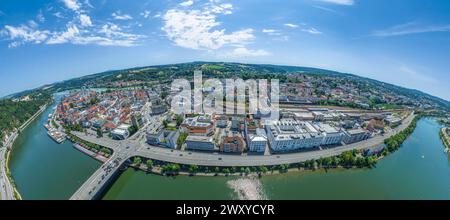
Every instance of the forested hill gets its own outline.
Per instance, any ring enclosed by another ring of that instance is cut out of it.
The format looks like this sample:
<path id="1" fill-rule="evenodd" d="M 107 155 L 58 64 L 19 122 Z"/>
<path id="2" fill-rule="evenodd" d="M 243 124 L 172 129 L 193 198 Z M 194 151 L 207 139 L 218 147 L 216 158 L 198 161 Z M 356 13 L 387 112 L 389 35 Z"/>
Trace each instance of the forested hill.
<path id="1" fill-rule="evenodd" d="M 34 92 L 27 95 L 23 96 L 22 95 L 22 99 L 12 99 L 8 98 L 0 100 L 0 147 L 3 143 L 3 139 L 6 134 L 14 130 L 14 128 L 18 128 L 37 112 L 41 106 L 50 101 L 51 97 L 48 93 Z"/>

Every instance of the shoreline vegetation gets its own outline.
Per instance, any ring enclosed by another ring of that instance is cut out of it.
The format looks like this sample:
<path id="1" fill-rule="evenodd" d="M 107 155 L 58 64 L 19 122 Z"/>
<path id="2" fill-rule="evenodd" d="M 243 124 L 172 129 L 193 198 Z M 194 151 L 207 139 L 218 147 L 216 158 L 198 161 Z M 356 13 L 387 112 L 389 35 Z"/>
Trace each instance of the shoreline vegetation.
<path id="1" fill-rule="evenodd" d="M 442 141 L 444 146 L 448 153 L 450 153 L 450 151 L 447 149 L 450 149 L 450 144 L 448 140 L 448 134 L 447 136 L 449 129 L 450 131 L 450 128 L 446 127 L 445 127 L 440 130 L 440 135 L 439 133 L 440 138 Z"/>

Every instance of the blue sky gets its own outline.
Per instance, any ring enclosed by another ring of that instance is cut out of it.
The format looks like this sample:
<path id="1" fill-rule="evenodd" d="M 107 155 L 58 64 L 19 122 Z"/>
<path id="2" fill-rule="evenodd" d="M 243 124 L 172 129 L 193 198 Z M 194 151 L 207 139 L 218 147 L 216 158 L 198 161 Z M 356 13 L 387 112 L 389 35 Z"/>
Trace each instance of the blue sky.
<path id="1" fill-rule="evenodd" d="M 108 70 L 157 64 L 165 64 L 195 61 L 227 61 L 280 64 L 317 67 L 352 73 L 426 92 L 450 100 L 450 2 L 443 0 L 247 0 L 172 0 L 165 1 L 149 0 L 52 0 L 1 0 L 0 5 L 0 96 L 40 86 L 44 84 Z"/>

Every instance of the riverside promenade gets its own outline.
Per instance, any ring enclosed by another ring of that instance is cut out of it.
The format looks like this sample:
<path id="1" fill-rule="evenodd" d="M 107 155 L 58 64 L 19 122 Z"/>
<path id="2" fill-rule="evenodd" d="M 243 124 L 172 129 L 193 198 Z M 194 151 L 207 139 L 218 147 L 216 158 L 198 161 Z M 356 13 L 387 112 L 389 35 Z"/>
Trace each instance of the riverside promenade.
<path id="1" fill-rule="evenodd" d="M 139 131 L 133 137 L 129 139 L 121 141 L 117 141 L 107 138 L 98 138 L 92 135 L 86 135 L 83 133 L 73 133 L 83 140 L 107 147 L 114 151 L 110 159 L 95 172 L 74 194 L 71 198 L 73 200 L 89 200 L 99 198 L 106 189 L 113 181 L 118 174 L 120 169 L 124 167 L 129 159 L 136 156 L 173 163 L 204 166 L 232 167 L 249 166 L 266 166 L 304 162 L 309 160 L 335 156 L 339 155 L 346 151 L 368 149 L 382 144 L 384 140 L 400 132 L 409 126 L 415 116 L 411 114 L 403 120 L 401 125 L 382 136 L 377 136 L 362 142 L 331 148 L 320 150 L 285 154 L 265 155 L 237 155 L 206 153 L 185 151 L 170 149 L 149 145 L 145 143 L 143 131 Z"/>

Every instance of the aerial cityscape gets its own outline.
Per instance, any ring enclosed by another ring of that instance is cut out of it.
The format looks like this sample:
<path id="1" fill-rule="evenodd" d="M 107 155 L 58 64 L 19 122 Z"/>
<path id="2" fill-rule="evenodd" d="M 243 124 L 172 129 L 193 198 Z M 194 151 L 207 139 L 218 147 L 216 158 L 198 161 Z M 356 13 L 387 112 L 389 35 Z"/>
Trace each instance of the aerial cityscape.
<path id="1" fill-rule="evenodd" d="M 125 1 L 63 0 L 30 3 L 29 7 L 23 7 L 25 0 L 0 2 L 0 54 L 1 58 L 0 122 L 0 200 L 320 200 L 324 199 L 429 200 L 448 200 L 450 196 L 450 79 L 449 74 L 450 4 L 442 0 L 429 5 L 419 1 L 398 0 L 388 9 L 381 1 L 325 0 L 277 1 L 268 0 L 261 4 L 257 1 L 197 0 L 129 3 Z M 372 10 L 384 11 L 386 18 L 378 18 Z"/>

